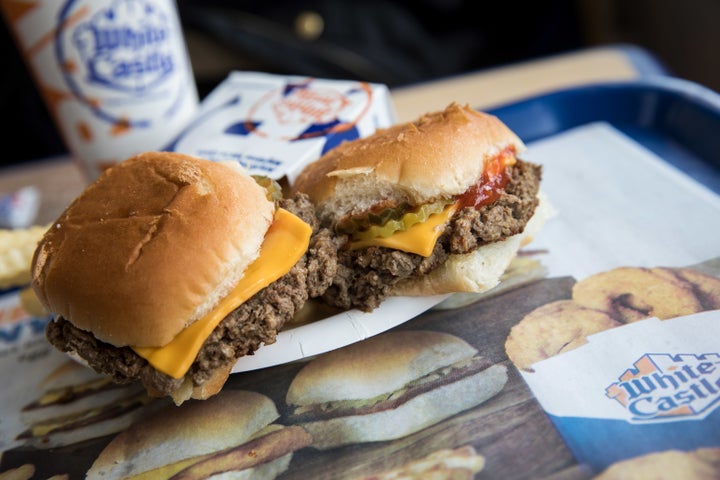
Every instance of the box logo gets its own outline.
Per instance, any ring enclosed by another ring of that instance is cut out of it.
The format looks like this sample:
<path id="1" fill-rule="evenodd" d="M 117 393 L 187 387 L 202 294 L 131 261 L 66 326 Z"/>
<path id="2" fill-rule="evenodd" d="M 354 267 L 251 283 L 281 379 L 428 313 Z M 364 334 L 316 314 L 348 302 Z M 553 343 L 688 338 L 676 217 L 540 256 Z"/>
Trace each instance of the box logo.
<path id="1" fill-rule="evenodd" d="M 355 127 L 360 119 L 366 114 L 372 103 L 372 90 L 368 84 L 358 83 L 355 88 L 345 92 L 332 88 L 325 88 L 315 85 L 311 78 L 303 81 L 289 83 L 283 88 L 270 91 L 249 107 L 247 115 L 249 120 L 245 122 L 246 133 L 265 138 L 292 142 L 331 135 L 349 131 Z M 252 121 L 258 118 L 264 118 L 264 122 Z M 343 118 L 349 114 L 351 118 Z"/>
<path id="2" fill-rule="evenodd" d="M 674 420 L 701 419 L 705 417 L 720 405 L 720 354 L 716 353 L 698 354 L 646 354 L 634 362 L 634 367 L 627 370 L 619 376 L 617 381 L 606 388 L 606 396 L 618 402 L 627 410 L 631 422 L 643 423 L 652 422 L 665 422 Z"/>

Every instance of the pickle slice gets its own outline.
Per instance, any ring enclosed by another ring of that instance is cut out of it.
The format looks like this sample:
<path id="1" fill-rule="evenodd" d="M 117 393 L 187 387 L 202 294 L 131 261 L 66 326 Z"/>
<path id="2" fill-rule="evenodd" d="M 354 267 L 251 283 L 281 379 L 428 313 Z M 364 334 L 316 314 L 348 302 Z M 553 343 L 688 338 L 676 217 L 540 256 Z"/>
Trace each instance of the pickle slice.
<path id="1" fill-rule="evenodd" d="M 407 230 L 416 224 L 424 222 L 433 214 L 441 213 L 450 202 L 448 201 L 439 201 L 420 206 L 413 210 L 406 213 L 398 219 L 391 219 L 381 225 L 372 225 L 366 229 L 352 233 L 352 240 L 368 240 L 374 238 L 381 237 L 386 238 L 399 231 L 403 231 Z"/>
<path id="2" fill-rule="evenodd" d="M 266 189 L 266 196 L 269 201 L 277 202 L 283 198 L 282 188 L 278 182 L 274 180 L 269 177 L 261 175 L 252 175 L 252 177 L 256 182 L 256 183 L 262 187 Z"/>
<path id="3" fill-rule="evenodd" d="M 399 205 L 387 207 L 380 207 L 382 210 L 366 212 L 362 215 L 350 216 L 340 221 L 336 227 L 338 233 L 351 235 L 355 233 L 366 229 L 374 225 L 383 225 L 390 220 L 396 220 L 401 218 L 409 210 L 410 206 L 406 202 Z"/>

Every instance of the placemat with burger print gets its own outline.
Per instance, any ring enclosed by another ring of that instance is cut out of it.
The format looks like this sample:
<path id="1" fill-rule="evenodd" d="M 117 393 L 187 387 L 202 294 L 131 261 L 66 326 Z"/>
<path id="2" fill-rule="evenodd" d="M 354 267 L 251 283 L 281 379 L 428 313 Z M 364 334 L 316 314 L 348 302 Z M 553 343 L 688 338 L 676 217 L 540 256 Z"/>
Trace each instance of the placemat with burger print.
<path id="1" fill-rule="evenodd" d="M 378 336 L 302 361 L 232 375 L 221 393 L 205 401 L 189 401 L 177 408 L 169 399 L 152 400 L 132 385 L 117 387 L 70 361 L 31 332 L 42 329 L 43 319 L 22 310 L 15 291 L 6 296 L 3 312 L 14 311 L 13 321 L 3 319 L 0 364 L 2 394 L 0 478 L 202 478 L 232 472 L 263 478 L 470 478 L 623 478 L 660 468 L 676 478 L 712 478 L 717 475 L 720 452 L 720 226 L 720 199 L 611 127 L 600 122 L 530 144 L 526 157 L 543 166 L 543 188 L 557 213 L 520 253 L 499 287 L 487 293 L 454 295 L 433 309 Z"/>

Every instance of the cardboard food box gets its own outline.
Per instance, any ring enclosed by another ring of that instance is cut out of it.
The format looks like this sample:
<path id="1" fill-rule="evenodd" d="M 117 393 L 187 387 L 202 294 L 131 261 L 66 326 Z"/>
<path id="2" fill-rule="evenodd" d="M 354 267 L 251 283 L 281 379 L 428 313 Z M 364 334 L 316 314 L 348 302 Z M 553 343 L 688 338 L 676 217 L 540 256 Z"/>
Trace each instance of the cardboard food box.
<path id="1" fill-rule="evenodd" d="M 264 175 L 276 179 L 286 176 L 291 180 L 307 164 L 342 142 L 366 136 L 395 122 L 395 115 L 387 86 L 356 81 L 318 79 L 299 76 L 287 76 L 250 72 L 233 72 L 202 101 L 198 115 L 166 149 L 199 156 L 215 161 L 238 161 L 252 174 Z"/>

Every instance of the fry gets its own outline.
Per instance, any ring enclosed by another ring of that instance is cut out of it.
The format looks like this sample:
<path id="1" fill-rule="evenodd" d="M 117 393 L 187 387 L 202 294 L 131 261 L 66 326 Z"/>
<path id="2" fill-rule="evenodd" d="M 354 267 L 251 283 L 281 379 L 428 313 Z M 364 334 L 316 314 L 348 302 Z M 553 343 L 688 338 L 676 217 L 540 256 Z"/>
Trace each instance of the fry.
<path id="1" fill-rule="evenodd" d="M 33 255 L 39 241 L 47 229 L 47 225 L 43 226 L 35 226 L 24 229 L 4 229 L 0 230 L 0 289 L 4 289 L 18 286 L 27 285 L 30 281 L 30 269 Z"/>

